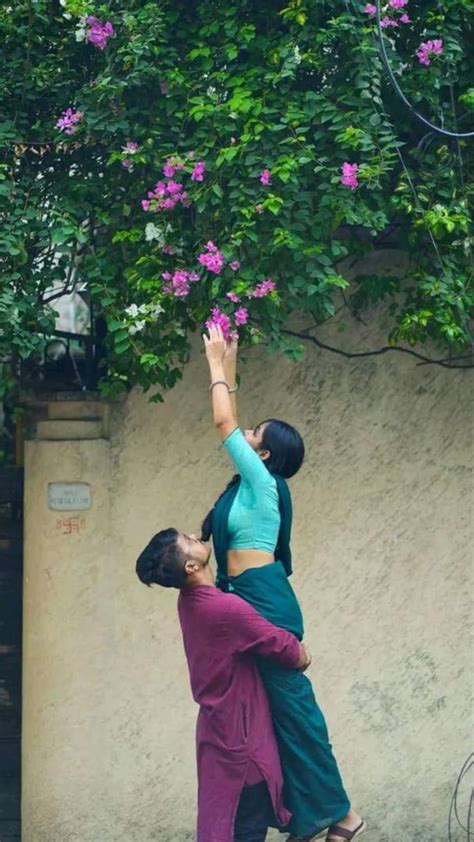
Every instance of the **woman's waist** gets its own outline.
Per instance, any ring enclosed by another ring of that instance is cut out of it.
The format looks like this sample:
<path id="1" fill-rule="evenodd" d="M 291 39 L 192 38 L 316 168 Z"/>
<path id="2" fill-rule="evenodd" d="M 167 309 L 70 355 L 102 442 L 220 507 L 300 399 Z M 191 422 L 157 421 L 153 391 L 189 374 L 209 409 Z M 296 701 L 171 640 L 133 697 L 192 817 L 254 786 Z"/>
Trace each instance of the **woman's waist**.
<path id="1" fill-rule="evenodd" d="M 279 560 L 259 567 L 248 568 L 237 576 L 227 575 L 219 571 L 217 577 L 217 585 L 222 591 L 234 593 L 253 605 L 256 610 L 272 623 L 288 630 L 295 634 L 301 640 L 303 636 L 303 623 L 301 611 L 297 598 L 286 575 L 284 567 Z"/>
<path id="2" fill-rule="evenodd" d="M 227 572 L 228 576 L 238 576 L 249 569 L 259 568 L 274 563 L 274 555 L 266 550 L 253 548 L 236 548 L 234 549 L 229 549 L 227 555 Z"/>

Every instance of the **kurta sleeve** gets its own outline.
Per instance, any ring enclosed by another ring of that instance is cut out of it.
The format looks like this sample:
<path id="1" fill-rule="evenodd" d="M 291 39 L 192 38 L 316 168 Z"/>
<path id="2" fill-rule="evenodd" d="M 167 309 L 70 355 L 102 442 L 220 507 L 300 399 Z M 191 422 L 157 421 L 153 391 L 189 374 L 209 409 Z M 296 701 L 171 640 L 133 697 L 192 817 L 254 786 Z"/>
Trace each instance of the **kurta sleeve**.
<path id="1" fill-rule="evenodd" d="M 227 606 L 226 621 L 231 644 L 236 654 L 253 654 L 276 661 L 288 669 L 293 669 L 298 666 L 300 658 L 300 643 L 292 633 L 273 625 L 264 618 L 250 605 L 238 597 L 229 594 L 227 598 Z"/>
<path id="2" fill-rule="evenodd" d="M 265 486 L 272 486 L 274 483 L 274 479 L 264 464 L 262 460 L 247 442 L 241 430 L 237 427 L 223 442 L 223 446 L 229 454 L 233 462 L 235 467 L 244 483 L 254 488 Z"/>

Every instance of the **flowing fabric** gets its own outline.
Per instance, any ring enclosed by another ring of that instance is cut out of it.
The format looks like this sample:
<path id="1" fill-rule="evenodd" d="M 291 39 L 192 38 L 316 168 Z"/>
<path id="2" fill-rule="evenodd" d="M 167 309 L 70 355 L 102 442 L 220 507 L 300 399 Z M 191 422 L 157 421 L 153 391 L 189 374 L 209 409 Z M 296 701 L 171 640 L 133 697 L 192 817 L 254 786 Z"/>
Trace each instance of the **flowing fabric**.
<path id="1" fill-rule="evenodd" d="M 277 665 L 259 660 L 260 672 L 269 698 L 284 778 L 284 803 L 293 815 L 288 828 L 294 835 L 305 835 L 325 828 L 341 820 L 349 812 L 350 806 L 332 750 L 324 717 L 317 703 L 311 683 L 306 676 L 297 670 L 286 671 Z M 233 592 L 249 603 L 270 622 L 293 633 L 301 640 L 304 632 L 301 610 L 287 577 L 292 573 L 290 542 L 292 518 L 291 498 L 286 482 L 280 477 L 276 477 L 281 520 L 274 562 L 261 567 L 247 570 L 238 576 L 227 576 L 228 524 L 229 513 L 238 490 L 238 484 L 231 487 L 217 502 L 212 516 L 212 535 L 218 571 L 217 584 L 222 590 Z"/>
<path id="2" fill-rule="evenodd" d="M 212 586 L 204 585 L 182 591 L 177 604 L 194 699 L 200 705 L 196 733 L 198 780 L 198 842 L 232 842 L 234 821 L 243 786 L 263 779 L 266 783 L 277 819 L 284 826 L 290 817 L 282 799 L 283 780 L 268 700 L 255 659 L 272 659 L 280 664 L 282 671 L 293 670 L 299 660 L 300 648 L 295 636 L 272 625 L 247 603 Z"/>

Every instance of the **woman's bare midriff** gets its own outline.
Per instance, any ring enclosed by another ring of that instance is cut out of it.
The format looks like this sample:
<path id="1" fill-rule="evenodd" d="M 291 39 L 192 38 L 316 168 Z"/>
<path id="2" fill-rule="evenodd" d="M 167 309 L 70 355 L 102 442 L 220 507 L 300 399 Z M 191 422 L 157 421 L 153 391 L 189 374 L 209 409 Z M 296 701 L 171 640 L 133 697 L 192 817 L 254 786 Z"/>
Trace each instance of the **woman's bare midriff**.
<path id="1" fill-rule="evenodd" d="M 266 551 L 254 549 L 241 549 L 237 550 L 229 550 L 227 556 L 227 570 L 229 576 L 236 576 L 248 569 L 262 567 L 274 561 L 274 556 Z"/>

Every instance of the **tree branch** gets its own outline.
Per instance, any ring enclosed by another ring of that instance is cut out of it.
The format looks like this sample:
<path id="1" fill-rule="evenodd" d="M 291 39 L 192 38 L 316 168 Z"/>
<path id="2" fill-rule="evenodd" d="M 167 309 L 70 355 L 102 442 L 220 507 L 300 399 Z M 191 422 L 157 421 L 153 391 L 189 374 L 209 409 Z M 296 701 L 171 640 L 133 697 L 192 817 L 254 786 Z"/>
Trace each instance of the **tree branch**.
<path id="1" fill-rule="evenodd" d="M 380 355 L 390 352 L 398 352 L 407 354 L 421 361 L 416 365 L 438 365 L 445 368 L 468 369 L 474 368 L 474 364 L 453 364 L 453 361 L 468 359 L 472 359 L 472 354 L 462 355 L 451 358 L 431 359 L 411 349 L 404 348 L 397 346 L 383 346 L 379 349 L 371 351 L 361 352 L 351 352 L 336 348 L 325 343 L 313 336 L 305 332 L 299 332 L 288 329 L 282 329 L 282 333 L 293 336 L 300 339 L 314 343 L 320 348 L 348 358 L 355 358 L 368 357 Z"/>

